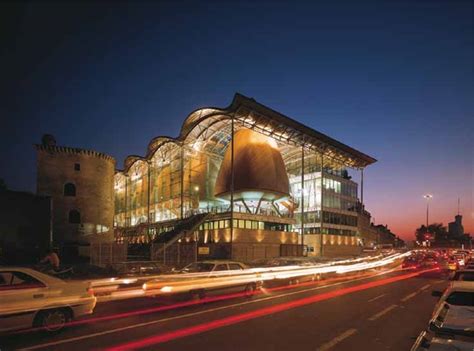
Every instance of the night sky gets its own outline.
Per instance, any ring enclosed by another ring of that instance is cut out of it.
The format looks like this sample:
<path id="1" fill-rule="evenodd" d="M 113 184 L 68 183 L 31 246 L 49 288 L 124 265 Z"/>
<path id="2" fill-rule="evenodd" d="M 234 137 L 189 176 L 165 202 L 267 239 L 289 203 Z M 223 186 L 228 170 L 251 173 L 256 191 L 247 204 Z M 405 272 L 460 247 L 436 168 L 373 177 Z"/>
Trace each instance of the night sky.
<path id="1" fill-rule="evenodd" d="M 34 191 L 36 166 L 34 146 L 45 132 L 55 135 L 59 144 L 98 150 L 116 157 L 119 167 L 128 154 L 143 155 L 150 139 L 158 135 L 177 136 L 184 118 L 194 109 L 207 106 L 225 107 L 230 103 L 235 92 L 239 92 L 380 160 L 365 171 L 365 203 L 377 223 L 386 224 L 401 237 L 412 239 L 415 228 L 425 221 L 425 193 L 433 193 L 430 221 L 448 223 L 456 213 L 459 196 L 466 231 L 474 232 L 474 161 L 473 6 L 471 1 L 410 1 L 385 2 L 338 1 L 278 2 L 240 1 L 190 2 L 100 3 L 42 4 L 0 5 L 0 113 L 2 126 L 0 130 L 0 175 L 11 189 Z"/>

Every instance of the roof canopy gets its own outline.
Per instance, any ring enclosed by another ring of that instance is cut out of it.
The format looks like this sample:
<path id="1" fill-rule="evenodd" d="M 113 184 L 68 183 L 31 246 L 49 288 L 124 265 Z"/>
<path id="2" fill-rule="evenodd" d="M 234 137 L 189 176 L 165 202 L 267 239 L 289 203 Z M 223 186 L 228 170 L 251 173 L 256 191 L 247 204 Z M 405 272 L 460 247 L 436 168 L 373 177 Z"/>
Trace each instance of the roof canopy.
<path id="1" fill-rule="evenodd" d="M 275 139 L 283 149 L 298 146 L 321 153 L 324 157 L 336 161 L 343 166 L 353 168 L 363 168 L 375 162 L 375 159 L 328 136 L 315 130 L 263 105 L 252 99 L 236 93 L 230 106 L 226 108 L 202 108 L 194 111 L 187 117 L 182 126 L 179 136 L 175 138 L 163 136 L 156 137 L 149 143 L 145 159 L 151 159 L 156 152 L 163 146 L 170 143 L 178 145 L 187 144 L 195 145 L 201 142 L 205 143 L 206 151 L 223 155 L 230 138 L 230 120 L 234 118 L 235 128 L 248 128 L 269 136 Z M 129 169 L 133 163 L 144 158 L 134 156 L 126 158 L 124 165 L 125 172 Z M 212 143 L 206 142 L 212 139 Z"/>

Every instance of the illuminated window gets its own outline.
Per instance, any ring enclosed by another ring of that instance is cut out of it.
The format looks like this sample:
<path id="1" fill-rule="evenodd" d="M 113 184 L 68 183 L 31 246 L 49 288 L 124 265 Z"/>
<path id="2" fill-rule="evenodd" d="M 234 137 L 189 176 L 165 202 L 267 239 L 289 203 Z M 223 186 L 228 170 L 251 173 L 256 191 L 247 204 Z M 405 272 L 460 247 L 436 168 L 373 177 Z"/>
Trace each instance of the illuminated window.
<path id="1" fill-rule="evenodd" d="M 245 228 L 245 221 L 243 220 L 239 220 L 238 223 L 238 228 Z"/>
<path id="2" fill-rule="evenodd" d="M 69 196 L 73 197 L 76 196 L 76 188 L 74 184 L 72 183 L 66 183 L 64 186 L 64 196 Z"/>
<path id="3" fill-rule="evenodd" d="M 252 225 L 250 220 L 246 220 L 245 223 L 245 229 L 252 229 Z"/>

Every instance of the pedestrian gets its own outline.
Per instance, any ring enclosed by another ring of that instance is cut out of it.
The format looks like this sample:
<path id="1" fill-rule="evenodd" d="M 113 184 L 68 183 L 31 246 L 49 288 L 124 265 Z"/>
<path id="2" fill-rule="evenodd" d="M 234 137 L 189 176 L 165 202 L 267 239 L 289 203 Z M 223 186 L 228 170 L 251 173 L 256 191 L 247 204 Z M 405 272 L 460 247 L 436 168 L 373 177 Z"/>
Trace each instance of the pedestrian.
<path id="1" fill-rule="evenodd" d="M 52 269 L 56 271 L 59 270 L 60 262 L 59 256 L 56 253 L 53 249 L 49 249 L 45 257 L 40 261 L 40 263 L 49 265 Z"/>

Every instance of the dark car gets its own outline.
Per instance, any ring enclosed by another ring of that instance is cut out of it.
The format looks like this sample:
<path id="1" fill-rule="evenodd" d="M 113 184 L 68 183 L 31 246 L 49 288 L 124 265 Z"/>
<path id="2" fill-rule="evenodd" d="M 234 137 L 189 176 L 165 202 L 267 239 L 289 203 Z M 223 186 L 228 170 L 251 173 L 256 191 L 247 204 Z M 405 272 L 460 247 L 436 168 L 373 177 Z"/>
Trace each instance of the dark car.
<path id="1" fill-rule="evenodd" d="M 420 268 L 420 264 L 419 260 L 414 257 L 407 257 L 402 263 L 402 268 L 409 269 L 415 269 Z"/>
<path id="2" fill-rule="evenodd" d="M 117 272 L 120 277 L 135 277 L 155 275 L 170 273 L 171 271 L 169 267 L 163 264 L 155 262 L 139 261 L 131 261 L 129 262 L 125 262 L 114 266 Z"/>
<path id="3" fill-rule="evenodd" d="M 438 260 L 437 260 L 433 257 L 427 257 L 421 261 L 421 267 L 426 268 L 439 268 L 439 264 Z"/>

